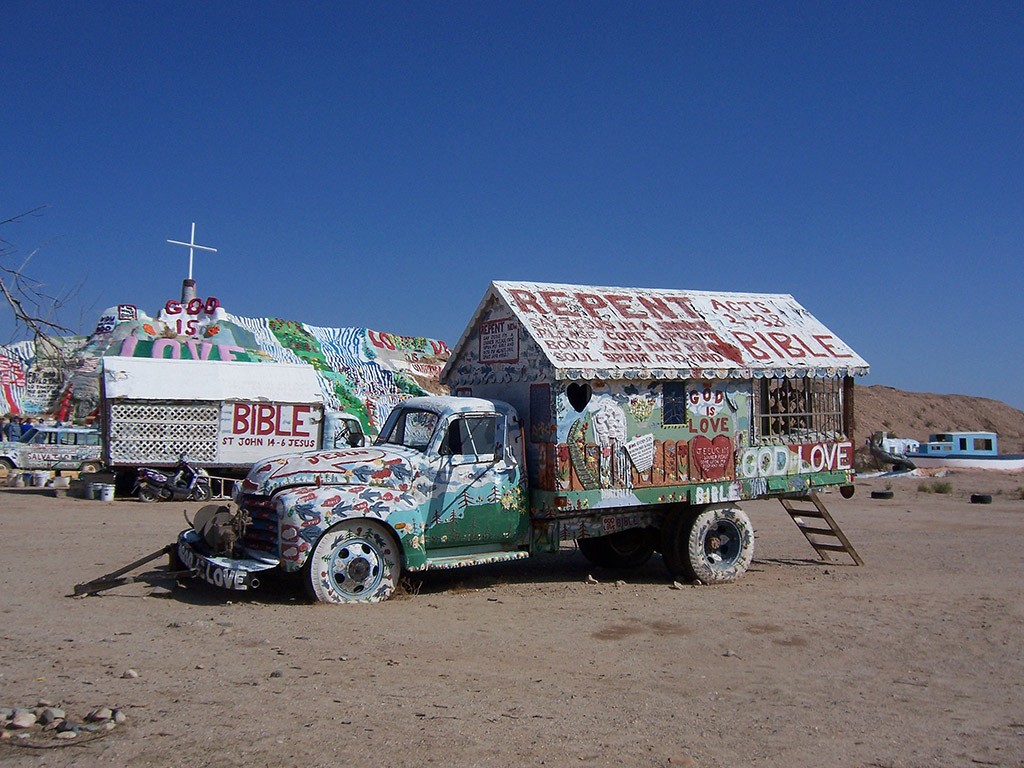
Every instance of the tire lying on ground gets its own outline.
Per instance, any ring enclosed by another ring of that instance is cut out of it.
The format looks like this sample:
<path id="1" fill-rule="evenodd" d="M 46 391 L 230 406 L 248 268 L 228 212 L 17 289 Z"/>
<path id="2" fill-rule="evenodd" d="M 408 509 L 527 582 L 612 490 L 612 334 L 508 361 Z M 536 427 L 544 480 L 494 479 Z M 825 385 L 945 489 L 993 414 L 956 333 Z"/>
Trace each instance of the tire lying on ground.
<path id="1" fill-rule="evenodd" d="M 970 496 L 970 502 L 973 504 L 990 504 L 992 501 L 992 496 L 989 494 L 983 494 L 975 493 Z"/>
<path id="2" fill-rule="evenodd" d="M 890 490 L 884 490 L 880 491 L 872 491 L 869 496 L 873 499 L 892 499 L 894 496 L 894 492 Z"/>

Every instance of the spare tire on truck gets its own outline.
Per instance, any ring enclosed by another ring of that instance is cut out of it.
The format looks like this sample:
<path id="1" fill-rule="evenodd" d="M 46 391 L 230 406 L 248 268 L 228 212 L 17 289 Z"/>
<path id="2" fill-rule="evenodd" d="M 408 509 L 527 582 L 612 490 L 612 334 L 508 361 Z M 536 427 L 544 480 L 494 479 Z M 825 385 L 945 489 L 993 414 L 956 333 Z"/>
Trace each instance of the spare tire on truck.
<path id="1" fill-rule="evenodd" d="M 670 512 L 662 533 L 662 554 L 670 574 L 677 581 L 699 581 L 706 584 L 720 584 L 735 581 L 748 569 L 752 561 L 754 548 L 754 536 L 752 524 L 740 507 L 730 502 L 694 508 L 682 506 Z"/>

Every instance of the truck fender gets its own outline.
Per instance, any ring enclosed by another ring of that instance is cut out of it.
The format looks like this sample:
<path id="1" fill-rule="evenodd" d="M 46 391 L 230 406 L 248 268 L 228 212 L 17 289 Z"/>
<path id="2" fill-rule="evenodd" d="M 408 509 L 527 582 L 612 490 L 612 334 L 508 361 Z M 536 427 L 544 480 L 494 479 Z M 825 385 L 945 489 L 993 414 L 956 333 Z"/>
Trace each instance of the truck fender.
<path id="1" fill-rule="evenodd" d="M 316 542 L 333 526 L 342 521 L 363 518 L 377 520 L 387 526 L 398 544 L 405 566 L 405 549 L 414 527 L 411 522 L 420 506 L 410 493 L 379 486 L 352 485 L 291 488 L 278 494 L 275 501 L 281 511 L 279 518 L 280 553 L 283 569 L 289 572 L 297 572 L 303 568 Z"/>

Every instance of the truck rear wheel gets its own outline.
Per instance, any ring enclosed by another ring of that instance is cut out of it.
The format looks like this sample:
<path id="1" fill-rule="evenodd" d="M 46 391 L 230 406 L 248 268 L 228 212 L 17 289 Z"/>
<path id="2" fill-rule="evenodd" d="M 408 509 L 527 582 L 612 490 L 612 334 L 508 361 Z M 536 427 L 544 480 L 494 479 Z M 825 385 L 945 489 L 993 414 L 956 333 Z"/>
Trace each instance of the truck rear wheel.
<path id="1" fill-rule="evenodd" d="M 384 525 L 374 520 L 361 519 L 341 522 L 328 530 L 319 540 L 310 555 L 307 565 L 307 586 L 312 596 L 319 601 L 327 603 L 371 603 L 384 601 L 396 590 L 401 570 L 398 548 L 392 535 Z"/>
<path id="2" fill-rule="evenodd" d="M 14 468 L 12 462 L 6 458 L 0 458 L 0 479 L 6 479 Z"/>
<path id="3" fill-rule="evenodd" d="M 654 552 L 654 542 L 649 532 L 641 528 L 634 528 L 604 536 L 580 539 L 576 541 L 581 552 L 587 560 L 596 565 L 609 568 L 631 568 L 640 566 L 647 562 Z"/>
<path id="4" fill-rule="evenodd" d="M 663 531 L 662 553 L 668 570 L 674 579 L 685 581 L 699 581 L 706 584 L 720 584 L 734 581 L 747 570 L 753 558 L 754 542 L 753 529 L 749 519 L 739 507 L 733 504 L 718 504 L 695 509 L 679 508 L 671 514 Z"/>

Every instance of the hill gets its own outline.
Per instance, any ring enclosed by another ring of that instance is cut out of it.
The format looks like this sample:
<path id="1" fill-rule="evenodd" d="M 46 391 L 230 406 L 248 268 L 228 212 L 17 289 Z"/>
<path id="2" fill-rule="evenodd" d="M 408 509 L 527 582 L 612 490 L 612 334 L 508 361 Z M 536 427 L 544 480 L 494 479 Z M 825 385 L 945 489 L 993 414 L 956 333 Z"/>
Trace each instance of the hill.
<path id="1" fill-rule="evenodd" d="M 1024 412 L 999 401 L 971 396 L 909 392 L 886 386 L 875 385 L 871 386 L 858 386 L 855 392 L 856 434 L 859 454 L 866 440 L 873 431 L 885 431 L 895 436 L 919 439 L 925 439 L 929 434 L 947 431 L 992 431 L 999 434 L 1001 453 L 1024 453 Z"/>
<path id="2" fill-rule="evenodd" d="M 276 363 L 304 363 L 315 368 L 326 407 L 351 413 L 361 421 L 365 432 L 375 433 L 392 407 L 405 397 L 441 392 L 437 377 L 450 352 L 444 342 L 421 337 L 401 336 L 360 327 L 318 327 L 286 319 L 242 317 L 227 312 L 216 298 L 168 303 L 154 319 L 133 305 L 118 305 L 103 311 L 93 333 L 86 337 L 51 338 L 39 344 L 29 341 L 0 347 L 0 413 L 54 416 L 80 421 L 96 417 L 100 403 L 100 358 L 107 356 L 246 362 L 259 366 Z M 265 371 L 254 367 L 253 376 L 260 376 Z"/>

